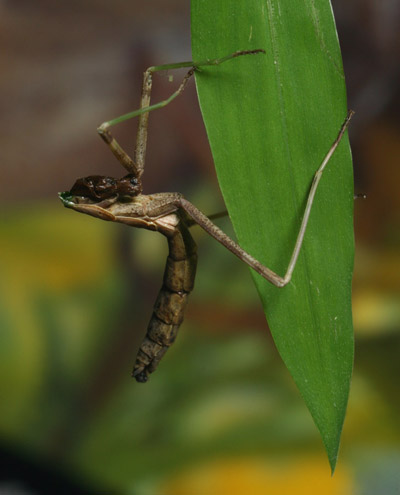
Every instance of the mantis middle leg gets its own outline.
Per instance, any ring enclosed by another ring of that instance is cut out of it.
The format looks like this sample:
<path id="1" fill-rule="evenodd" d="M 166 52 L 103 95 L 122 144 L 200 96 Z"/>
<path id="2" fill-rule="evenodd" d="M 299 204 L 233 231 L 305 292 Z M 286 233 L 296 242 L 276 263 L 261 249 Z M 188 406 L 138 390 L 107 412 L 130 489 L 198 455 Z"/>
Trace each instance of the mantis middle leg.
<path id="1" fill-rule="evenodd" d="M 144 73 L 140 108 L 104 123 L 99 126 L 97 130 L 99 134 L 109 147 L 120 163 L 131 173 L 137 178 L 139 182 L 144 170 L 147 139 L 148 122 L 149 112 L 163 107 L 167 105 L 182 93 L 187 83 L 196 70 L 203 66 L 219 65 L 227 61 L 240 56 L 261 53 L 266 53 L 261 48 L 256 50 L 238 51 L 224 57 L 196 62 L 192 61 L 149 67 Z M 189 66 L 190 69 L 184 77 L 178 89 L 167 99 L 150 106 L 152 83 L 152 76 L 154 72 L 184 68 Z M 112 126 L 138 116 L 139 116 L 139 122 L 136 141 L 135 158 L 134 160 L 127 154 L 112 135 L 109 129 Z"/>

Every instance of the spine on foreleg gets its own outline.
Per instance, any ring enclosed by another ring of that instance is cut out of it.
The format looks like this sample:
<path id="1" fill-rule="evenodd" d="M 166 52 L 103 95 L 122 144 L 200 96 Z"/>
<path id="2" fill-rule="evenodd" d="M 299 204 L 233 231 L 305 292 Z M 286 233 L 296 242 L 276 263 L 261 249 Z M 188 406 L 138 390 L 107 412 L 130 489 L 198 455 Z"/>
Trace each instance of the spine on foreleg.
<path id="1" fill-rule="evenodd" d="M 175 339 L 179 328 L 183 320 L 188 294 L 193 290 L 197 259 L 195 244 L 188 231 L 179 229 L 174 236 L 168 238 L 170 250 L 165 269 L 163 284 L 158 295 L 145 337 L 138 352 L 132 376 L 139 382 L 146 382 L 149 374 L 156 369 L 161 359 Z"/>

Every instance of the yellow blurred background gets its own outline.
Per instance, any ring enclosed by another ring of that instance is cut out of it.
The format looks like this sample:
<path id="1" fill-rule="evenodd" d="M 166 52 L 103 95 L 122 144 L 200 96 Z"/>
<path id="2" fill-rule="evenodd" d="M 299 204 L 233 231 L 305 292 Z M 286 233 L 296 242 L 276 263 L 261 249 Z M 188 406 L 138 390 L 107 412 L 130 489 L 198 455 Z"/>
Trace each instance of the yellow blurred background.
<path id="1" fill-rule="evenodd" d="M 0 494 L 240 495 L 322 494 L 327 495 L 398 495 L 400 491 L 400 398 L 398 384 L 400 373 L 400 256 L 399 251 L 400 183 L 399 4 L 374 0 L 333 1 L 347 78 L 350 108 L 357 110 L 350 131 L 354 160 L 356 192 L 367 194 L 367 199 L 355 201 L 356 260 L 354 282 L 355 370 L 337 470 L 333 478 L 316 428 L 272 342 L 248 269 L 200 230 L 193 229 L 199 245 L 199 264 L 196 284 L 179 337 L 147 385 L 138 384 L 129 377 L 137 348 L 144 334 L 161 281 L 166 251 L 165 239 L 152 233 L 101 222 L 63 209 L 56 192 L 69 189 L 77 177 L 93 174 L 119 175 L 119 166 L 97 135 L 96 125 L 138 107 L 142 73 L 149 65 L 190 60 L 190 7 L 187 1 L 72 0 L 68 2 L 7 0 L 0 1 L 1 46 L 0 179 Z M 223 206 L 192 82 L 181 97 L 168 107 L 151 115 L 144 192 L 181 191 L 206 213 L 220 210 Z M 156 75 L 152 101 L 164 99 L 176 86 L 180 76 Z M 116 136 L 132 151 L 136 122 L 116 127 Z M 219 223 L 232 234 L 228 220 Z"/>

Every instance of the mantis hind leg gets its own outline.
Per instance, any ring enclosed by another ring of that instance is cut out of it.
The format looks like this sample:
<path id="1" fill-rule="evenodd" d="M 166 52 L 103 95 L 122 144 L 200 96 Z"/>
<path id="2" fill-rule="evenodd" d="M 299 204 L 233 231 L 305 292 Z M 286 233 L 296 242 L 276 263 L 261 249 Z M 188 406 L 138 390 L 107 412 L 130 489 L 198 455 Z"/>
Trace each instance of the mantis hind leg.
<path id="1" fill-rule="evenodd" d="M 192 221 L 196 223 L 234 254 L 267 280 L 278 287 L 283 287 L 289 283 L 298 258 L 303 241 L 316 191 L 323 172 L 341 140 L 349 124 L 354 112 L 350 110 L 340 129 L 336 138 L 315 174 L 309 191 L 306 205 L 303 217 L 292 254 L 285 275 L 281 277 L 252 256 L 244 250 L 232 239 L 228 236 L 212 222 L 209 218 L 183 197 L 176 198 L 176 206 L 181 208 L 191 217 Z"/>

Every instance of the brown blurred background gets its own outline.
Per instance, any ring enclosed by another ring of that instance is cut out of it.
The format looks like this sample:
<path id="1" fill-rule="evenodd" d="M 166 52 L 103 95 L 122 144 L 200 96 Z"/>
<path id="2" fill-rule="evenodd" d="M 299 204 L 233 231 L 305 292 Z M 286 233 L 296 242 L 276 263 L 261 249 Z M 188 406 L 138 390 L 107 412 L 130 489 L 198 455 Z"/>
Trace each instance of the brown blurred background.
<path id="1" fill-rule="evenodd" d="M 69 188 L 77 177 L 93 174 L 119 175 L 122 170 L 96 134 L 97 124 L 138 107 L 142 74 L 147 66 L 190 59 L 190 2 L 75 0 L 69 2 L 4 0 L 0 2 L 0 157 L 0 461 L 0 494 L 82 493 L 203 495 L 320 493 L 336 495 L 400 494 L 399 376 L 400 372 L 400 231 L 400 177 L 399 38 L 400 4 L 394 0 L 337 0 L 333 2 L 346 73 L 350 108 L 357 110 L 350 131 L 354 162 L 356 192 L 367 194 L 367 199 L 355 201 L 356 260 L 354 281 L 355 371 L 337 472 L 332 479 L 315 426 L 274 348 L 248 270 L 207 236 L 196 230 L 200 257 L 197 282 L 178 341 L 149 383 L 143 387 L 130 380 L 130 369 L 160 285 L 166 251 L 165 240 L 151 233 L 95 221 L 62 208 L 55 193 Z M 214 212 L 223 206 L 192 82 L 172 105 L 151 115 L 145 191 L 181 191 L 205 212 Z M 155 76 L 152 102 L 170 95 L 181 77 L 175 73 L 173 83 L 166 74 Z M 132 152 L 135 121 L 115 127 L 115 134 Z M 232 233 L 228 220 L 220 225 Z"/>

